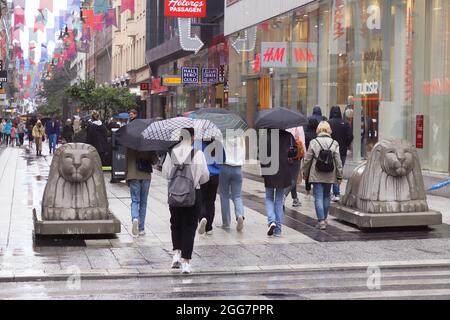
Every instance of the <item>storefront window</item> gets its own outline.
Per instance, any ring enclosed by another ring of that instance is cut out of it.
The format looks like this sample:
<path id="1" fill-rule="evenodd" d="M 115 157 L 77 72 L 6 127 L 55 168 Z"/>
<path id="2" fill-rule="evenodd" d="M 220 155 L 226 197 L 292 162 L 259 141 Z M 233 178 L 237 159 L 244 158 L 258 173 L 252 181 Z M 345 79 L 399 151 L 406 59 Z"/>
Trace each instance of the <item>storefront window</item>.
<path id="1" fill-rule="evenodd" d="M 279 106 L 287 107 L 310 115 L 314 106 L 319 105 L 327 117 L 332 106 L 340 106 L 345 118 L 352 124 L 355 137 L 350 158 L 357 162 L 367 157 L 379 139 L 406 139 L 412 143 L 417 143 L 425 169 L 441 172 L 449 172 L 450 118 L 450 61 L 450 2 L 442 0 L 324 0 L 315 2 L 230 36 L 229 43 L 234 48 L 230 52 L 229 82 L 230 92 L 230 106 L 238 111 L 246 113 L 248 122 L 252 124 L 257 110 Z M 423 127 L 420 123 L 422 116 L 424 120 Z"/>

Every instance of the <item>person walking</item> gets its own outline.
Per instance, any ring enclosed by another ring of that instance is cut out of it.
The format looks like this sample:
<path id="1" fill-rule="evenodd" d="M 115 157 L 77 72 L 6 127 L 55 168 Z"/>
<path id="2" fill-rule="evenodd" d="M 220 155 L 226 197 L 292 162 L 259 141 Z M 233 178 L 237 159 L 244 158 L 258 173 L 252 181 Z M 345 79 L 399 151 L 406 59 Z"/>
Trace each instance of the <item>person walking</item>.
<path id="1" fill-rule="evenodd" d="M 37 156 L 41 156 L 42 154 L 42 144 L 45 139 L 45 129 L 43 125 L 42 124 L 41 120 L 38 120 L 35 126 L 33 127 L 32 134 L 33 137 L 36 145 L 36 154 Z"/>
<path id="2" fill-rule="evenodd" d="M 219 189 L 221 202 L 222 224 L 222 229 L 229 230 L 231 226 L 230 199 L 233 201 L 235 210 L 235 215 L 237 223 L 236 228 L 239 233 L 244 229 L 244 222 L 245 218 L 244 213 L 244 208 L 242 196 L 242 187 L 243 183 L 242 168 L 245 162 L 245 141 L 243 137 L 237 135 L 230 137 L 226 137 L 223 143 L 224 151 L 224 158 L 223 164 L 220 165 L 219 184 Z"/>
<path id="3" fill-rule="evenodd" d="M 0 145 L 3 145 L 5 137 L 5 130 L 6 122 L 3 118 L 2 121 L 0 123 Z"/>
<path id="4" fill-rule="evenodd" d="M 343 167 L 345 166 L 347 155 L 348 150 L 353 141 L 353 132 L 349 122 L 343 119 L 343 115 L 339 106 L 332 106 L 330 113 L 330 119 L 328 122 L 332 131 L 331 138 L 338 142 L 339 146 L 339 150 L 341 162 Z M 340 202 L 340 185 L 337 183 L 333 185 L 333 193 L 332 202 Z"/>
<path id="5" fill-rule="evenodd" d="M 30 122 L 27 129 L 28 142 L 29 148 L 32 149 L 33 139 L 34 141 L 33 134 L 33 126 Z"/>
<path id="6" fill-rule="evenodd" d="M 72 121 L 71 119 L 67 119 L 66 123 L 63 129 L 62 137 L 65 141 L 65 143 L 72 143 L 73 141 L 74 133 L 75 135 L 74 129 L 72 125 Z"/>
<path id="7" fill-rule="evenodd" d="M 6 146 L 9 146 L 11 142 L 11 135 L 12 121 L 10 120 L 8 120 L 5 126 L 5 142 Z"/>
<path id="8" fill-rule="evenodd" d="M 293 138 L 292 134 L 284 130 L 279 130 L 279 138 L 278 145 L 270 139 L 272 135 L 271 130 L 267 130 L 267 152 L 270 162 L 268 163 L 261 163 L 262 173 L 264 180 L 266 195 L 265 203 L 268 221 L 268 230 L 267 235 L 272 236 L 281 237 L 282 233 L 282 227 L 284 216 L 284 193 L 286 189 L 291 186 L 291 173 L 288 160 L 291 141 Z"/>
<path id="9" fill-rule="evenodd" d="M 50 155 L 55 152 L 60 134 L 60 124 L 56 117 L 54 116 L 51 120 L 46 123 L 45 127 L 46 135 L 48 138 L 49 147 L 49 151 Z"/>
<path id="10" fill-rule="evenodd" d="M 200 150 L 193 149 L 194 132 L 194 128 L 182 129 L 182 137 L 179 142 L 166 157 L 162 170 L 163 176 L 169 180 L 169 207 L 171 215 L 171 233 L 174 253 L 172 264 L 173 269 L 181 268 L 183 275 L 192 273 L 191 262 L 194 245 L 195 236 L 198 225 L 198 221 L 202 208 L 202 197 L 201 186 L 208 182 L 210 175 L 204 153 Z M 182 183 L 190 197 L 181 199 L 172 196 L 171 191 L 177 189 L 177 180 Z"/>
<path id="11" fill-rule="evenodd" d="M 311 141 L 310 146 L 306 155 L 303 167 L 304 177 L 309 179 L 309 182 L 313 184 L 313 188 L 315 201 L 315 208 L 318 221 L 318 227 L 322 230 L 327 229 L 327 221 L 330 205 L 330 196 L 331 188 L 334 183 L 341 183 L 343 175 L 342 165 L 339 152 L 339 144 L 331 138 L 332 131 L 328 122 L 322 121 L 317 128 L 317 138 Z"/>
<path id="12" fill-rule="evenodd" d="M 317 128 L 319 124 L 319 122 L 315 119 L 310 117 L 309 121 L 308 126 L 305 132 L 305 141 L 306 151 L 309 149 L 310 143 L 313 140 L 317 138 Z M 309 201 L 311 198 L 312 185 L 309 181 L 309 179 L 306 179 L 305 182 L 306 196 Z"/>
<path id="13" fill-rule="evenodd" d="M 292 129 L 286 130 L 292 134 L 293 138 L 291 139 L 290 146 L 293 152 L 295 151 L 295 155 L 289 158 L 289 166 L 291 173 L 291 187 L 287 188 L 284 195 L 286 199 L 290 192 L 293 200 L 293 207 L 300 207 L 301 203 L 298 197 L 297 186 L 300 174 L 301 168 L 301 162 L 305 154 L 305 135 L 303 127 L 298 127 Z"/>
<path id="14" fill-rule="evenodd" d="M 202 142 L 201 149 L 204 153 L 208 149 L 214 147 L 213 154 L 210 154 L 211 158 L 205 154 L 206 159 L 210 176 L 209 181 L 201 186 L 202 198 L 202 209 L 199 224 L 198 233 L 201 234 L 213 235 L 213 224 L 215 217 L 215 205 L 219 183 L 220 168 L 218 164 L 214 160 L 216 150 L 222 149 L 217 147 L 217 141 L 213 140 L 208 142 L 204 141 Z"/>
<path id="15" fill-rule="evenodd" d="M 318 121 L 320 123 L 321 121 L 325 121 L 328 119 L 324 116 L 323 116 L 321 107 L 319 106 L 315 106 L 313 109 L 312 117 L 311 115 L 308 119 L 314 119 Z"/>
<path id="16" fill-rule="evenodd" d="M 14 147 L 16 146 L 16 143 L 17 131 L 16 127 L 13 125 L 11 128 L 10 134 L 11 138 L 11 146 Z"/>
<path id="17" fill-rule="evenodd" d="M 91 118 L 88 122 L 86 137 L 86 143 L 91 145 L 95 147 L 100 156 L 103 166 L 107 162 L 106 156 L 108 149 L 107 133 L 107 129 L 100 119 L 100 115 L 96 110 L 92 114 Z"/>
<path id="18" fill-rule="evenodd" d="M 19 121 L 18 127 L 17 129 L 19 141 L 19 146 L 23 146 L 24 145 L 24 141 L 25 135 L 27 131 L 26 125 L 24 121 L 20 120 L 22 121 Z"/>

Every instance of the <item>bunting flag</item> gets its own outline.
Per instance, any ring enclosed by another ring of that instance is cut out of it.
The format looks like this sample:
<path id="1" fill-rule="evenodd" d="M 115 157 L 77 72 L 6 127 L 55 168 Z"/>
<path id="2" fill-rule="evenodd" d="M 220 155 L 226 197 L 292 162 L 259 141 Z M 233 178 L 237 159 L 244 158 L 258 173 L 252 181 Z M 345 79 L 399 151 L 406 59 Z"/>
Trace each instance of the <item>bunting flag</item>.
<path id="1" fill-rule="evenodd" d="M 25 14 L 23 9 L 22 8 L 22 7 L 17 6 L 14 10 L 14 29 L 17 29 L 21 27 L 21 26 L 25 26 Z"/>
<path id="2" fill-rule="evenodd" d="M 107 14 L 105 18 L 105 27 L 108 27 L 113 26 L 117 27 L 117 20 L 116 13 L 116 9 L 112 8 L 110 9 L 109 9 Z"/>
<path id="3" fill-rule="evenodd" d="M 101 14 L 94 16 L 94 25 L 93 30 L 96 31 L 102 31 L 103 29 L 104 24 L 103 23 L 103 15 Z"/>
<path id="4" fill-rule="evenodd" d="M 135 11 L 135 0 L 123 0 L 121 1 L 121 5 L 120 12 L 122 13 L 128 10 L 133 14 Z"/>
<path id="5" fill-rule="evenodd" d="M 94 25 L 94 10 L 92 9 L 86 9 L 88 10 L 83 10 L 82 15 L 83 13 L 83 19 L 87 25 L 93 29 Z"/>
<path id="6" fill-rule="evenodd" d="M 53 12 L 53 0 L 40 0 L 40 4 L 38 9 L 46 9 L 50 11 L 51 12 Z"/>
<path id="7" fill-rule="evenodd" d="M 109 6 L 108 0 L 95 0 L 94 7 L 94 14 L 96 15 L 101 14 L 105 15 L 107 13 Z"/>

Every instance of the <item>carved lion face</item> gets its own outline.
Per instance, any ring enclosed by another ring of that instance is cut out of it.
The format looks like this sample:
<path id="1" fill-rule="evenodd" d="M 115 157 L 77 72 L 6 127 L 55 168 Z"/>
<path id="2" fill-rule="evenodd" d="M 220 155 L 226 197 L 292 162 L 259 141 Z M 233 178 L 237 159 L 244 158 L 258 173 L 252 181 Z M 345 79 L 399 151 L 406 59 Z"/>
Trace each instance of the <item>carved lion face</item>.
<path id="1" fill-rule="evenodd" d="M 395 177 L 401 177 L 406 176 L 411 173 L 414 167 L 414 152 L 411 148 L 411 145 L 405 142 L 396 141 L 396 142 L 383 143 L 381 149 L 381 165 L 383 170 L 389 175 Z"/>
<path id="2" fill-rule="evenodd" d="M 60 159 L 60 163 L 59 170 L 62 177 L 66 180 L 70 182 L 78 183 L 87 181 L 94 173 L 94 160 L 92 154 L 89 150 L 77 149 L 65 149 L 61 154 Z"/>

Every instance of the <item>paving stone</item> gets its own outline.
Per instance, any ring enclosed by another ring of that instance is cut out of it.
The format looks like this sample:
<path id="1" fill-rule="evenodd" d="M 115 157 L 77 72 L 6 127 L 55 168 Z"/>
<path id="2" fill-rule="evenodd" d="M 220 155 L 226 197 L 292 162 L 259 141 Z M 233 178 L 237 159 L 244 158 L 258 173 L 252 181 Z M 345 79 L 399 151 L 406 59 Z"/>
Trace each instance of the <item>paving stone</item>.
<path id="1" fill-rule="evenodd" d="M 148 263 L 139 251 L 138 249 L 134 248 L 113 248 L 115 249 L 111 249 L 118 262 L 122 267 L 125 266 L 139 266 L 148 264 Z"/>

